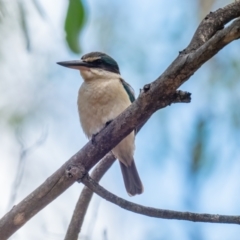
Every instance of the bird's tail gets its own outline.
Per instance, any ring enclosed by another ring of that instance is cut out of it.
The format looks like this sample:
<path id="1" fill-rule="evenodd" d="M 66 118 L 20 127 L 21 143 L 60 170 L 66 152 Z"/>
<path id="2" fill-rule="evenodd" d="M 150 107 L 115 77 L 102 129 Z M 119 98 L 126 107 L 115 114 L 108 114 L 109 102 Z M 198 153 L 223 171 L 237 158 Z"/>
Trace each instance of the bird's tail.
<path id="1" fill-rule="evenodd" d="M 133 159 L 130 166 L 126 166 L 121 162 L 119 160 L 120 164 L 122 173 L 124 181 L 125 187 L 127 191 L 130 196 L 133 196 L 137 194 L 141 194 L 142 193 L 144 189 L 138 173 L 136 167 L 134 160 Z"/>

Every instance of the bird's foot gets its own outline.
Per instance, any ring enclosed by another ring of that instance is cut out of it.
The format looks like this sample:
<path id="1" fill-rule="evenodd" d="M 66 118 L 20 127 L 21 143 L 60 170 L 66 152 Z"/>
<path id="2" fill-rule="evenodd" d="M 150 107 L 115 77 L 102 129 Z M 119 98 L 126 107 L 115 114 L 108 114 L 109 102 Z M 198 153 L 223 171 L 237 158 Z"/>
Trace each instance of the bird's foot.
<path id="1" fill-rule="evenodd" d="M 97 133 L 96 133 L 92 135 L 91 140 L 92 144 L 95 145 L 96 144 L 95 137 L 99 134 Z"/>
<path id="2" fill-rule="evenodd" d="M 94 134 L 92 134 L 91 140 L 92 144 L 96 145 L 94 144 L 96 144 L 95 137 L 100 133 L 98 132 Z M 109 121 L 107 121 L 105 125 L 106 128 L 112 121 L 113 120 L 111 120 Z"/>
<path id="3" fill-rule="evenodd" d="M 110 120 L 106 122 L 105 127 L 106 127 L 114 120 Z"/>

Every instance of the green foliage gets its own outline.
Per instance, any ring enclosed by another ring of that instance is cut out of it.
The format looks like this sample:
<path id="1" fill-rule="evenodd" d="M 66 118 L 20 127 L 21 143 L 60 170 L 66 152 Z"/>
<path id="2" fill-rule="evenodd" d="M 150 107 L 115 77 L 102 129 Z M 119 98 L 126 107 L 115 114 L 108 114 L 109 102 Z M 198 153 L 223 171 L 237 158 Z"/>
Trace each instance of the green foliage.
<path id="1" fill-rule="evenodd" d="M 8 122 L 10 126 L 14 128 L 18 127 L 22 125 L 26 118 L 26 115 L 18 113 L 14 113 L 16 114 L 13 114 L 9 117 Z"/>
<path id="2" fill-rule="evenodd" d="M 205 131 L 206 125 L 207 124 L 205 120 L 206 119 L 199 118 L 196 128 L 195 137 L 193 145 L 192 159 L 191 170 L 193 174 L 195 174 L 199 172 L 204 165 L 204 159 L 205 161 L 204 152 L 206 149 L 206 145 L 205 147 L 206 141 L 206 137 L 207 139 L 206 133 L 206 129 Z"/>
<path id="3" fill-rule="evenodd" d="M 81 50 L 80 49 L 79 40 L 79 36 L 81 32 L 85 22 L 85 12 L 84 7 L 81 0 L 69 0 L 69 4 L 65 21 L 66 40 L 70 49 L 75 53 L 79 54 Z"/>

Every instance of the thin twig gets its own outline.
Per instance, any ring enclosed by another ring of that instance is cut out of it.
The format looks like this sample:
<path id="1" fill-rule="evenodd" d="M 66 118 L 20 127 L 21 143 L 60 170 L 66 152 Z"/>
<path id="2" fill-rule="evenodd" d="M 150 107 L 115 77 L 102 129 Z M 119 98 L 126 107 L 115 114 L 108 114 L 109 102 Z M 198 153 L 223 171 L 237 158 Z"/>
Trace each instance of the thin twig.
<path id="1" fill-rule="evenodd" d="M 98 195 L 108 201 L 126 210 L 143 215 L 151 217 L 167 219 L 171 219 L 182 220 L 197 222 L 219 223 L 236 224 L 240 224 L 240 216 L 223 215 L 213 214 L 201 214 L 189 212 L 184 212 L 168 210 L 152 208 L 133 203 L 123 199 L 111 193 L 101 186 L 96 182 L 87 174 L 82 180 L 83 184 L 88 187 Z"/>

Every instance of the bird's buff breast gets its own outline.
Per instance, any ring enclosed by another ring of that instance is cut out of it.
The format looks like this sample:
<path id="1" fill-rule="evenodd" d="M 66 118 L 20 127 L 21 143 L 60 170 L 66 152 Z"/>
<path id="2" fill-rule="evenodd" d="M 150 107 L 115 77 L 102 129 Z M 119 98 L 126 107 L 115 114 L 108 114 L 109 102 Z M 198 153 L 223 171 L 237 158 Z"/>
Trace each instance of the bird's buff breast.
<path id="1" fill-rule="evenodd" d="M 83 83 L 79 90 L 78 99 L 78 107 L 80 118 L 80 120 L 83 130 L 89 139 L 94 134 L 98 133 L 105 125 L 107 122 L 112 120 L 116 117 L 128 107 L 131 103 L 128 96 L 121 83 L 120 80 L 96 80 L 98 81 L 86 82 Z"/>

